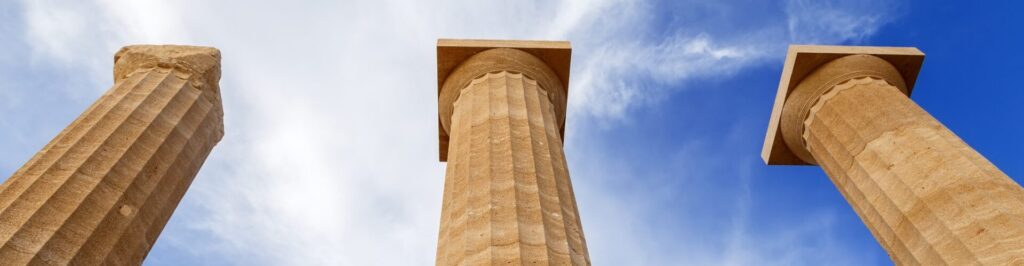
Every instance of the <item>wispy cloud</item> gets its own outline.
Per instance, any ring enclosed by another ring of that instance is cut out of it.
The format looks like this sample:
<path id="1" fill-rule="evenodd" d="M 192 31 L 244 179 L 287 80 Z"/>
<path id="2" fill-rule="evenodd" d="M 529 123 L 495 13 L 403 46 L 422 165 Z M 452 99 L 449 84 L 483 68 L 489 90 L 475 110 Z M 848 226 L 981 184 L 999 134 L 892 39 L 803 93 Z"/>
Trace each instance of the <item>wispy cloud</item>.
<path id="1" fill-rule="evenodd" d="M 655 43 L 639 42 L 616 42 L 600 44 L 580 62 L 574 80 L 571 106 L 577 111 L 576 115 L 591 115 L 599 118 L 621 118 L 626 114 L 631 106 L 649 103 L 679 88 L 678 84 L 696 78 L 727 76 L 762 59 L 765 51 L 748 45 L 740 44 L 716 44 L 708 34 L 702 33 L 693 36 L 677 35 Z"/>
<path id="2" fill-rule="evenodd" d="M 900 2 L 880 1 L 817 1 L 789 0 L 784 3 L 784 15 L 773 17 L 770 10 L 758 10 L 741 5 L 727 5 L 709 7 L 706 14 L 682 14 L 686 16 L 699 18 L 659 26 L 652 19 L 658 17 L 658 12 L 670 12 L 639 4 L 631 4 L 628 9 L 594 15 L 601 16 L 620 14 L 625 17 L 610 19 L 595 19 L 585 24 L 581 24 L 568 35 L 577 41 L 577 47 L 586 47 L 587 54 L 579 57 L 575 68 L 570 106 L 578 111 L 577 115 L 592 115 L 599 119 L 623 117 L 634 105 L 645 106 L 676 90 L 688 88 L 686 81 L 710 77 L 727 78 L 740 70 L 772 60 L 781 60 L 788 43 L 820 44 L 857 43 L 874 34 L 879 28 L 892 21 L 901 11 Z M 742 20 L 753 17 L 767 17 L 767 23 L 724 31 L 718 26 L 729 19 Z M 651 32 L 637 29 L 658 26 L 676 30 L 653 31 L 654 37 L 648 36 Z M 733 16 L 710 18 L 721 14 Z M 700 22 L 702 17 L 708 17 L 707 22 Z"/>
<path id="3" fill-rule="evenodd" d="M 890 23 L 902 13 L 905 4 L 900 1 L 831 1 L 787 0 L 785 7 L 789 36 L 792 42 L 809 44 L 842 42 L 847 41 L 858 42 L 876 33 L 880 26 Z"/>

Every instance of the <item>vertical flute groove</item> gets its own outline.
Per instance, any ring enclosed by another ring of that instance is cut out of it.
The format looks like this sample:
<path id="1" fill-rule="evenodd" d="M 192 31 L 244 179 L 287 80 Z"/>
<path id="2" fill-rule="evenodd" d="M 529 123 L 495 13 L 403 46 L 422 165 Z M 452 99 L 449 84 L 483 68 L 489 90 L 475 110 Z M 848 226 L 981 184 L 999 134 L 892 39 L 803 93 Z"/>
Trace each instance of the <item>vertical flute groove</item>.
<path id="1" fill-rule="evenodd" d="M 110 106 L 100 114 L 95 114 L 99 119 L 87 119 L 93 117 L 87 113 L 79 118 L 84 123 L 77 123 L 70 126 L 72 134 L 54 139 L 51 143 L 66 143 L 62 145 L 55 145 L 50 148 L 61 148 L 52 152 L 47 148 L 45 153 L 37 153 L 36 157 L 43 161 L 33 160 L 19 171 L 4 183 L 0 195 L 6 195 L 3 207 L 0 207 L 0 216 L 9 218 L 8 210 L 15 204 L 12 204 L 15 199 L 23 198 L 26 191 L 37 185 L 32 177 L 38 178 L 42 175 L 54 171 L 59 166 L 57 163 L 68 160 L 76 160 L 65 158 L 76 155 L 73 151 L 89 143 L 81 140 L 103 128 L 98 123 L 114 120 L 109 118 L 113 109 L 122 105 L 131 90 L 137 87 L 138 83 L 134 83 L 131 87 L 123 89 L 124 93 L 115 99 L 102 99 L 95 104 Z M 0 240 L 6 241 L 13 233 L 1 232 L 5 234 L 0 236 Z M 22 224 L 16 224 L 6 228 L 18 228 Z M 148 74 L 137 79 L 139 82 L 150 75 Z M 114 92 L 122 89 L 115 88 Z M 104 104 L 108 102 L 114 102 L 111 104 Z M 49 160 L 46 158 L 55 158 Z"/>
<path id="2" fill-rule="evenodd" d="M 919 265 L 1007 264 L 1024 263 L 1024 190 L 893 86 L 880 79 L 863 76 L 839 83 L 813 106 L 805 123 L 807 148 L 855 209 L 872 233 L 898 264 Z"/>
<path id="3" fill-rule="evenodd" d="M 35 182 L 26 189 L 19 198 L 24 200 L 12 202 L 11 208 L 24 208 L 30 210 L 56 209 L 54 211 L 33 211 L 18 224 L 19 229 L 10 236 L 0 255 L 6 257 L 3 252 L 10 246 L 22 246 L 34 256 L 40 256 L 52 263 L 62 255 L 53 255 L 53 259 L 48 258 L 54 250 L 39 250 L 56 232 L 58 228 L 47 228 L 61 226 L 75 209 L 75 202 L 82 202 L 81 198 L 92 191 L 90 183 L 98 183 L 106 165 L 116 163 L 114 156 L 120 157 L 123 153 L 120 147 L 109 147 L 106 142 L 114 136 L 127 130 L 125 126 L 130 118 L 141 110 L 138 106 L 144 103 L 149 103 L 155 99 L 152 93 L 156 86 L 146 87 L 144 92 L 136 93 L 128 92 L 141 99 L 130 103 L 124 101 L 133 99 L 127 97 L 121 100 L 118 106 L 131 111 L 124 111 L 124 115 L 119 114 L 116 118 L 104 116 L 99 122 L 108 121 L 117 125 L 108 131 L 90 131 L 101 135 L 93 139 L 100 139 L 96 145 L 90 145 L 88 133 L 81 141 L 85 144 L 77 147 L 94 148 L 84 151 L 89 154 L 76 163 L 76 158 L 67 159 L 75 165 L 70 174 L 56 173 L 50 168 L 39 176 L 40 181 Z M 9 218 L 4 220 L 14 220 L 14 214 L 2 213 L 0 216 Z M 101 170 L 89 171 L 85 166 L 93 166 Z M 165 74 L 157 84 L 161 84 L 169 77 Z M 37 197 L 44 197 L 41 201 L 33 200 Z M 86 193 L 75 193 L 75 191 L 89 191 Z M 53 166 L 59 166 L 62 162 L 57 162 Z M 132 90 L 139 89 L 141 83 Z M 86 219 L 86 223 L 94 222 Z"/>
<path id="4" fill-rule="evenodd" d="M 18 198 L 25 189 L 31 184 L 31 179 L 25 176 L 33 176 L 38 174 L 37 169 L 43 169 L 51 167 L 57 160 L 50 159 L 54 157 L 63 157 L 69 149 L 73 144 L 77 144 L 79 139 L 89 131 L 85 130 L 73 130 L 75 129 L 87 126 L 92 126 L 92 122 L 84 118 L 91 117 L 90 115 L 84 115 L 75 119 L 72 125 L 62 130 L 57 136 L 42 149 L 52 151 L 48 153 L 36 153 L 28 163 L 25 164 L 31 167 L 23 167 L 18 170 L 6 181 L 0 187 L 0 213 L 4 213 L 12 201 Z M 104 103 L 119 102 L 126 94 L 129 86 L 121 86 L 102 95 L 100 100 L 92 104 L 83 114 L 92 114 L 99 111 L 101 117 L 108 113 L 116 105 Z M 0 231 L 0 237 L 7 235 Z M 141 77 L 134 79 L 137 82 L 143 78 Z M 113 98 L 112 100 L 103 100 Z"/>
<path id="5" fill-rule="evenodd" d="M 42 250 L 64 251 L 71 252 L 67 254 L 56 254 L 57 257 L 65 257 L 72 256 L 85 241 L 110 236 L 105 234 L 95 235 L 96 229 L 100 228 L 113 212 L 112 210 L 125 194 L 130 186 L 144 182 L 138 175 L 153 157 L 156 153 L 156 149 L 139 151 L 138 149 L 145 149 L 145 144 L 157 141 L 153 139 L 143 139 L 149 137 L 147 132 L 161 134 L 164 129 L 158 127 L 159 113 L 170 112 L 169 108 L 179 96 L 184 95 L 186 90 L 166 92 L 174 96 L 162 97 L 167 100 L 148 105 L 143 104 L 136 110 L 140 112 L 146 112 L 145 107 L 149 107 L 160 110 L 151 115 L 141 119 L 145 125 L 137 136 L 131 139 L 131 143 L 120 156 L 110 169 L 104 169 L 105 172 L 118 172 L 110 177 L 120 177 L 118 178 L 105 178 L 92 185 L 68 220 L 89 220 L 87 210 L 100 209 L 104 217 L 87 228 L 79 228 L 82 232 L 75 232 L 73 228 L 68 228 L 79 224 L 64 222 L 56 231 L 53 237 Z M 169 86 L 166 82 L 170 79 L 165 78 L 156 88 Z M 159 97 L 165 95 L 152 92 L 150 97 L 155 96 Z M 114 201 L 104 201 L 109 198 L 119 198 Z M 134 158 L 145 158 L 140 161 Z M 125 170 L 133 173 L 124 173 Z"/>
<path id="6" fill-rule="evenodd" d="M 438 250 L 438 265 L 483 265 L 506 264 L 589 265 L 583 241 L 577 213 L 561 148 L 560 135 L 550 100 L 536 81 L 520 73 L 498 70 L 476 78 L 462 90 L 456 102 L 452 118 L 448 163 L 457 170 L 447 172 Z M 490 214 L 484 219 L 477 218 L 477 209 L 472 207 L 458 208 L 459 204 L 481 207 L 480 211 Z M 457 197 L 458 190 L 486 194 L 481 196 Z M 467 152 L 461 148 L 467 143 L 483 146 Z M 465 253 L 451 253 L 455 246 L 464 246 Z M 472 129 L 465 126 L 466 117 L 472 117 Z M 457 171 L 462 165 L 466 165 L 467 172 Z M 453 234 L 462 234 L 460 238 L 446 237 Z M 466 106 L 467 101 L 477 104 L 471 107 Z M 478 221 L 461 224 L 460 220 Z M 570 229 L 577 234 L 570 236 Z"/>

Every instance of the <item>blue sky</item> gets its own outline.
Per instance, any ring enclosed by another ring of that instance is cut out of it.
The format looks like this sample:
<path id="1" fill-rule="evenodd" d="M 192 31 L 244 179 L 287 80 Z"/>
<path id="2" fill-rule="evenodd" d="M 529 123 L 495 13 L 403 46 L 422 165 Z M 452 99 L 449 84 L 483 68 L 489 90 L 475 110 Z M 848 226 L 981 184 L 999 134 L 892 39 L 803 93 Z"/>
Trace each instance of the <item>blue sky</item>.
<path id="1" fill-rule="evenodd" d="M 1024 71 L 1024 37 L 1018 3 L 1009 0 L 967 4 L 951 1 L 619 1 L 407 1 L 294 2 L 284 6 L 264 1 L 5 1 L 0 4 L 0 145 L 0 179 L 16 170 L 111 85 L 113 54 L 120 46 L 137 43 L 172 43 L 216 46 L 222 50 L 226 136 L 211 155 L 147 259 L 146 265 L 423 265 L 433 263 L 444 165 L 436 161 L 436 94 L 434 42 L 438 38 L 549 39 L 574 42 L 566 150 L 592 260 L 598 265 L 888 265 L 888 257 L 821 170 L 815 167 L 764 166 L 759 155 L 787 44 L 916 46 L 927 55 L 912 98 L 1016 181 L 1023 175 L 1024 125 L 1024 91 L 1017 79 Z"/>

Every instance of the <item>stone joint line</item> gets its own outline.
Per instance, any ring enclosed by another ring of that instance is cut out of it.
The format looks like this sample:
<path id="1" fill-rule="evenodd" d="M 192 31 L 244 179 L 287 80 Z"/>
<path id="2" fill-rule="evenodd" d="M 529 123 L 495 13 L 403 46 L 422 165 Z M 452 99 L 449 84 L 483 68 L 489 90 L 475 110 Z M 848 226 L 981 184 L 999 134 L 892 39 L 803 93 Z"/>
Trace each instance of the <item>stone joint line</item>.
<path id="1" fill-rule="evenodd" d="M 822 108 L 829 100 L 833 98 L 841 92 L 852 88 L 867 85 L 877 84 L 889 86 L 895 88 L 895 87 L 884 80 L 883 76 L 876 72 L 872 71 L 859 71 L 839 76 L 820 86 L 816 90 L 819 97 L 814 98 L 813 103 L 804 116 L 803 126 L 801 130 L 801 146 L 805 149 L 810 150 L 808 143 L 809 133 L 808 129 L 815 118 L 813 114 Z"/>
<path id="2" fill-rule="evenodd" d="M 517 75 L 522 75 L 525 81 L 529 82 L 536 85 L 540 88 L 539 92 L 543 94 L 550 101 L 555 101 L 544 86 L 534 78 L 527 74 L 522 72 L 509 70 L 493 70 L 495 71 L 486 72 L 479 75 L 473 78 L 469 83 L 462 87 L 457 97 L 454 99 L 453 104 L 457 106 L 460 100 L 465 93 L 474 87 L 473 85 L 484 82 L 488 79 L 489 76 L 494 75 L 500 74 L 503 72 L 510 74 Z"/>
<path id="3" fill-rule="evenodd" d="M 162 73 L 172 72 L 176 77 L 189 81 L 193 88 L 203 90 L 207 87 L 205 85 L 201 78 L 192 78 L 192 76 L 201 72 L 185 60 L 179 60 L 171 58 L 160 58 L 160 60 L 143 64 L 137 69 L 131 73 L 129 73 L 129 76 L 139 73 L 143 73 L 149 71 L 156 71 Z"/>

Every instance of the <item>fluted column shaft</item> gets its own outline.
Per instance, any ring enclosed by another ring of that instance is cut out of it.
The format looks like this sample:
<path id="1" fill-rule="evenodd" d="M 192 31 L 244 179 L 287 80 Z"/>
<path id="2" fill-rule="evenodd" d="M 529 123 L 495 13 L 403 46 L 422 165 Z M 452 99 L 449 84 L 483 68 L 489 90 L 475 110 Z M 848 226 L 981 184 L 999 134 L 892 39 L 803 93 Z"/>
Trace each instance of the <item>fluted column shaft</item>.
<path id="1" fill-rule="evenodd" d="M 136 265 L 142 262 L 211 150 L 223 135 L 222 114 L 218 85 L 220 52 L 213 48 L 178 46 L 132 46 L 121 50 L 116 57 L 114 86 L 0 186 L 0 264 L 9 265 L 35 264 L 71 265 Z"/>
<path id="2" fill-rule="evenodd" d="M 451 136 L 437 258 L 437 265 L 543 264 L 566 265 L 588 265 L 589 261 L 563 150 L 554 107 L 547 93 L 536 81 L 520 73 L 501 71 L 486 74 L 473 80 L 460 94 L 454 104 L 454 112 L 451 119 Z"/>
<path id="3" fill-rule="evenodd" d="M 972 264 L 1003 265 L 1024 263 L 1024 190 L 1016 183 L 905 95 L 900 79 L 886 79 L 877 75 L 847 75 L 823 86 L 820 96 L 810 98 L 802 133 L 803 146 L 824 170 L 896 263 L 903 265 L 965 265 Z M 854 63 L 867 64 L 862 60 Z"/>

